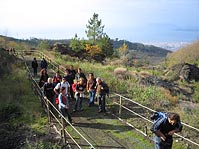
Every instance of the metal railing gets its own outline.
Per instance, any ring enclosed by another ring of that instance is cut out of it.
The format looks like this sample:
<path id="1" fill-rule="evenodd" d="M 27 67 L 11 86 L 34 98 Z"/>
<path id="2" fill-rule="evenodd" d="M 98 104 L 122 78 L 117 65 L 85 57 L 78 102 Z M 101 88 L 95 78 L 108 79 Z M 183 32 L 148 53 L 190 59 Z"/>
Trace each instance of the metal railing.
<path id="1" fill-rule="evenodd" d="M 118 112 L 119 116 L 113 115 L 115 116 L 121 121 L 125 122 L 126 124 L 132 127 L 139 132 L 145 136 L 147 136 L 147 133 L 135 127 L 130 123 L 125 121 L 125 120 L 121 118 L 122 110 L 123 109 L 124 109 L 139 117 L 149 123 L 153 123 L 153 121 L 152 121 L 138 113 L 134 111 L 123 105 L 123 102 L 126 101 L 130 102 L 137 105 L 142 108 L 147 110 L 151 112 L 155 112 L 156 111 L 152 109 L 139 103 L 134 101 L 119 94 L 115 93 L 112 94 L 119 98 L 119 102 L 113 101 L 113 105 L 114 104 L 119 106 Z M 63 67 L 58 64 L 54 62 L 47 56 L 43 53 L 39 51 L 27 51 L 30 52 L 35 53 L 39 55 L 42 59 L 43 56 L 53 68 L 54 69 L 56 69 L 62 72 L 63 74 L 64 67 Z M 45 103 L 46 107 L 49 107 L 49 104 L 55 108 L 58 113 L 61 114 L 48 99 L 44 99 L 44 97 L 36 81 L 32 78 L 32 81 L 35 87 L 34 87 L 36 91 L 40 97 L 41 101 L 43 100 Z M 199 147 L 199 144 L 181 135 L 177 134 L 174 134 L 183 140 L 187 141 L 189 143 Z M 199 129 L 197 128 L 182 122 L 183 126 L 185 126 L 199 133 Z M 80 136 L 84 138 L 72 125 L 70 126 L 74 128 L 74 129 Z M 52 111 L 48 110 L 48 115 L 53 115 Z M 21 51 L 19 52 L 23 54 L 22 55 L 26 53 L 26 51 Z M 63 119 L 70 125 L 66 119 L 62 116 L 62 120 Z M 90 148 L 94 148 L 88 141 L 86 142 L 92 147 Z M 64 125 L 60 122 L 58 122 L 61 126 L 61 124 Z M 51 117 L 49 116 L 49 122 Z M 53 117 L 56 119 L 56 118 L 54 115 Z M 28 73 L 31 75 L 31 72 Z M 61 68 L 62 70 L 59 69 Z M 67 134 L 69 135 L 68 132 Z"/>
<path id="2" fill-rule="evenodd" d="M 113 101 L 113 105 L 114 104 L 119 106 L 118 113 L 119 116 L 113 115 L 116 116 L 119 120 L 123 121 L 125 120 L 121 118 L 122 113 L 122 109 L 124 109 L 139 117 L 147 122 L 152 123 L 154 122 L 150 120 L 146 117 L 138 113 L 133 111 L 134 110 L 129 109 L 129 107 L 124 106 L 123 103 L 125 101 L 127 101 L 137 105 L 151 112 L 156 112 L 156 111 L 139 103 L 134 101 L 131 99 L 125 97 L 119 94 L 115 93 L 112 94 L 117 95 L 115 96 L 119 97 L 119 102 Z M 191 140 L 190 139 L 183 136 L 175 133 L 175 135 L 183 140 L 187 141 L 189 143 L 199 147 L 199 143 L 196 142 Z M 145 136 L 149 135 L 146 132 L 147 132 L 145 129 L 145 132 L 139 129 L 138 129 L 134 126 L 128 122 L 126 122 L 126 124 L 132 127 L 139 132 Z M 181 122 L 183 126 L 185 126 L 192 130 L 197 132 L 199 135 L 199 129 L 197 128 L 182 122 Z"/>
<path id="3" fill-rule="evenodd" d="M 79 131 L 70 123 L 69 122 L 52 103 L 45 97 L 37 82 L 33 77 L 31 72 L 28 66 L 24 57 L 23 52 L 22 55 L 21 55 L 25 63 L 26 69 L 28 73 L 28 77 L 31 82 L 32 88 L 34 92 L 38 97 L 40 100 L 42 107 L 44 107 L 47 113 L 48 117 L 48 120 L 50 124 L 53 117 L 59 125 L 60 127 L 61 125 L 61 135 L 64 141 L 64 142 L 68 144 L 67 139 L 66 133 L 69 136 L 73 142 L 74 143 L 75 143 L 78 148 L 82 148 L 81 147 L 68 131 L 64 128 L 66 128 L 66 124 L 71 127 L 74 131 L 75 132 L 87 143 L 89 148 L 92 149 L 94 149 L 94 147 Z M 58 115 L 61 117 L 61 120 L 58 119 L 57 116 L 55 116 Z M 56 111 L 56 115 L 52 112 L 53 111 L 51 110 Z M 52 109 L 49 108 L 51 105 Z M 19 56 L 19 53 L 18 54 Z"/>

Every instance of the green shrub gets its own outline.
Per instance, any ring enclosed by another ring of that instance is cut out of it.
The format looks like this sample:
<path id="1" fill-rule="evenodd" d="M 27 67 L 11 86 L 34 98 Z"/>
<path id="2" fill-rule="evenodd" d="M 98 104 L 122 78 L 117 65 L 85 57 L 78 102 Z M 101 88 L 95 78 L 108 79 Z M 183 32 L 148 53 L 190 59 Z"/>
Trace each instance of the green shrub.
<path id="1" fill-rule="evenodd" d="M 198 103 L 199 101 L 199 91 L 198 93 L 199 89 L 199 82 L 194 82 L 196 83 L 193 83 L 194 90 L 195 90 L 194 94 L 192 98 L 193 98 L 193 101 Z"/>

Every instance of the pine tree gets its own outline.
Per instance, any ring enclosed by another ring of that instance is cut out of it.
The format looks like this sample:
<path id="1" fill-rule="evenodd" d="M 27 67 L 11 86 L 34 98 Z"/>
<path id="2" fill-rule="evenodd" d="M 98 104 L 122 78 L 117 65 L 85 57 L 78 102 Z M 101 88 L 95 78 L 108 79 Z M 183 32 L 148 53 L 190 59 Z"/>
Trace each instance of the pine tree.
<path id="1" fill-rule="evenodd" d="M 85 32 L 86 32 L 87 36 L 91 42 L 92 44 L 96 44 L 96 40 L 100 39 L 102 37 L 104 33 L 103 34 L 104 25 L 102 26 L 101 18 L 99 21 L 98 16 L 98 14 L 94 13 L 92 18 L 88 21 L 88 25 L 86 25 L 87 29 Z"/>

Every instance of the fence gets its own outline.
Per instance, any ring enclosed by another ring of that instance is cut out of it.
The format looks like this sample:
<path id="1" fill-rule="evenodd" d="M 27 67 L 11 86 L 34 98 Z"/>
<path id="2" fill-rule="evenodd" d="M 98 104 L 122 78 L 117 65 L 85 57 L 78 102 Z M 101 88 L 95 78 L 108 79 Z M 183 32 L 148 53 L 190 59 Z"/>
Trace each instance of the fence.
<path id="1" fill-rule="evenodd" d="M 94 149 L 94 147 L 79 131 L 70 123 L 69 122 L 60 112 L 43 94 L 43 93 L 38 84 L 34 79 L 30 70 L 23 55 L 25 53 L 21 53 L 23 54 L 21 55 L 25 63 L 26 69 L 27 69 L 28 77 L 31 82 L 31 85 L 34 92 L 38 97 L 40 100 L 42 107 L 44 107 L 47 113 L 48 117 L 48 120 L 50 124 L 52 119 L 52 118 L 56 120 L 57 124 L 61 127 L 61 133 L 60 133 L 64 141 L 64 143 L 68 143 L 66 137 L 67 139 L 67 134 L 71 139 L 74 143 L 75 143 L 78 148 L 82 148 L 81 147 L 71 135 L 65 130 L 66 126 L 70 126 L 87 144 L 88 147 L 89 145 L 89 148 Z M 61 118 L 61 120 L 58 119 L 56 115 L 59 115 Z M 51 105 L 52 109 L 51 111 L 50 107 Z M 49 59 L 48 60 L 47 58 L 48 62 L 50 62 Z M 56 113 L 56 114 L 53 112 L 54 110 Z M 55 66 L 54 64 L 53 66 Z M 43 58 L 43 55 L 42 56 Z"/>
<path id="2" fill-rule="evenodd" d="M 114 115 L 115 116 L 120 120 L 123 121 L 125 120 L 121 118 L 122 113 L 122 109 L 124 109 L 132 113 L 138 117 L 139 117 L 143 120 L 149 123 L 153 123 L 153 121 L 149 120 L 149 118 L 140 114 L 139 113 L 134 111 L 123 105 L 123 102 L 126 101 L 127 101 L 136 105 L 143 108 L 144 109 L 151 112 L 152 113 L 156 112 L 155 110 L 151 109 L 148 107 L 144 106 L 141 104 L 132 100 L 133 99 L 129 99 L 119 94 L 115 93 L 112 93 L 116 96 L 119 97 L 119 101 L 117 102 L 118 101 L 113 101 L 113 104 L 118 105 L 118 116 Z M 196 142 L 191 140 L 190 139 L 178 134 L 175 134 L 175 135 L 183 140 L 187 141 L 188 143 L 199 147 L 199 143 Z M 135 128 L 137 127 L 135 127 L 131 124 L 132 123 L 126 122 L 126 124 L 132 127 L 139 132 L 145 136 L 148 136 L 148 129 L 146 125 L 143 132 L 142 130 Z M 199 129 L 185 123 L 181 122 L 182 123 L 184 127 L 188 127 L 188 128 L 193 130 L 194 131 L 198 134 L 199 134 Z"/>
<path id="3" fill-rule="evenodd" d="M 29 77 L 32 82 L 33 89 L 35 93 L 39 96 L 41 103 L 46 107 L 48 116 L 49 122 L 51 122 L 52 116 L 57 121 L 62 128 L 62 134 L 65 141 L 66 141 L 66 135 L 65 133 L 72 138 L 69 133 L 65 131 L 66 123 L 72 127 L 89 145 L 92 148 L 94 148 L 92 144 L 90 143 L 67 121 L 50 101 L 43 96 L 42 92 L 37 83 L 32 77 L 31 73 L 26 63 L 25 62 Z M 145 136 L 148 136 L 148 128 L 146 125 L 143 131 L 137 128 L 130 123 L 121 118 L 122 113 L 122 109 L 124 109 L 135 115 L 148 123 L 154 123 L 146 117 L 130 109 L 129 108 L 129 107 L 123 105 L 124 101 L 127 101 L 136 105 L 146 110 L 151 112 L 155 112 L 155 110 L 149 108 L 138 103 L 119 94 L 113 93 L 113 94 L 118 100 L 118 102 L 114 100 L 113 99 L 113 104 L 116 105 L 118 105 L 118 116 L 114 114 L 113 115 L 117 117 L 119 120 L 124 122 L 128 125 L 132 127 L 139 132 Z M 54 70 L 55 68 L 63 73 L 64 67 L 63 67 L 58 64 L 54 62 L 47 56 L 41 52 L 37 51 L 19 51 L 22 55 L 27 54 L 27 52 L 35 53 L 39 55 L 41 58 L 45 58 Z M 175 134 L 175 135 L 183 140 L 184 140 L 190 144 L 194 145 L 199 147 L 199 144 L 181 135 L 177 134 Z M 61 114 L 61 120 L 60 122 L 57 118 L 49 108 L 51 105 L 60 116 Z M 182 122 L 183 126 L 185 126 L 199 133 L 199 129 Z M 76 143 L 77 143 L 74 139 L 72 140 Z M 76 145 L 81 148 L 78 144 Z"/>

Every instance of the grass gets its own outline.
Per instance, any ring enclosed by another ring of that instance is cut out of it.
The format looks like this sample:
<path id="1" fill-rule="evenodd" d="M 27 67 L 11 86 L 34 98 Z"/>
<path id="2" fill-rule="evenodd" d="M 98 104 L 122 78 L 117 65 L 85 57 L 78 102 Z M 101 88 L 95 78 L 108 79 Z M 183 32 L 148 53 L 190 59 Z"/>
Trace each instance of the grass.
<path id="1" fill-rule="evenodd" d="M 102 65 L 98 63 L 90 63 L 86 61 L 80 61 L 76 59 L 77 60 L 70 61 L 70 59 L 72 59 L 67 57 L 69 56 L 61 55 L 56 54 L 58 58 L 54 59 L 57 61 L 61 64 L 65 64 L 67 66 L 73 64 L 76 70 L 79 67 L 81 67 L 84 73 L 87 74 L 90 72 L 94 72 L 95 77 L 99 76 L 105 80 L 109 86 L 111 91 L 119 93 L 123 93 L 128 94 L 127 96 L 132 98 L 137 101 L 145 105 L 147 105 L 154 109 L 158 108 L 159 106 L 163 107 L 167 110 L 171 110 L 178 106 L 179 98 L 180 100 L 181 95 L 177 96 L 172 96 L 169 91 L 163 88 L 152 86 L 146 87 L 140 86 L 139 81 L 141 80 L 134 78 L 136 77 L 132 77 L 126 80 L 124 79 L 119 79 L 114 76 L 114 72 L 115 68 L 118 68 L 116 66 L 106 65 Z M 154 74 L 160 77 L 163 71 L 159 70 L 143 70 L 149 72 L 149 74 Z M 141 68 L 128 67 L 128 72 L 132 73 L 136 71 L 137 73 L 142 72 Z M 199 92 L 195 92 L 193 96 L 193 100 L 194 102 L 198 102 L 199 96 Z M 194 83 L 193 88 L 197 91 L 199 87 L 198 83 Z M 53 52 L 48 52 L 49 55 L 53 55 L 55 53 Z"/>
<path id="2" fill-rule="evenodd" d="M 131 147 L 133 147 L 137 149 L 140 148 L 153 148 L 153 144 L 152 144 L 147 140 L 146 142 L 146 138 L 135 131 L 134 132 L 133 128 L 125 127 L 121 127 L 126 125 L 122 123 L 116 119 L 97 119 L 97 122 L 105 124 L 110 125 L 110 128 L 105 131 L 110 134 L 116 138 L 117 140 L 121 140 L 121 142 L 128 142 L 128 146 Z"/>
<path id="3" fill-rule="evenodd" d="M 181 95 L 177 96 L 171 96 L 169 92 L 161 88 L 155 87 L 154 86 L 144 87 L 140 86 L 138 80 L 133 78 L 126 80 L 119 80 L 113 76 L 115 67 L 117 66 L 102 65 L 98 63 L 91 63 L 84 61 L 80 61 L 70 57 L 62 55 L 57 55 L 59 54 L 54 55 L 54 52 L 48 52 L 48 55 L 53 58 L 55 58 L 58 63 L 67 67 L 72 64 L 76 68 L 81 67 L 86 74 L 90 72 L 94 72 L 95 76 L 99 76 L 103 78 L 109 85 L 112 91 L 122 93 L 128 93 L 130 97 L 137 101 L 154 109 L 161 107 L 165 108 L 165 110 L 179 112 L 184 122 L 189 122 L 189 124 L 196 126 L 198 125 L 198 120 L 196 120 L 198 115 L 198 109 L 192 109 L 188 107 L 178 107 L 179 98 L 181 98 Z M 42 117 L 43 117 L 41 109 L 37 109 L 39 107 L 35 102 L 37 99 L 34 98 L 34 95 L 28 93 L 25 95 L 22 94 L 25 92 L 30 92 L 27 90 L 28 86 L 23 86 L 25 73 L 17 69 L 22 64 L 18 63 L 17 65 L 10 65 L 15 71 L 10 75 L 4 78 L 7 80 L 11 80 L 12 83 L 6 81 L 2 83 L 7 84 L 7 86 L 0 86 L 0 91 L 2 90 L 1 94 L 2 98 L 0 99 L 6 99 L 8 103 L 12 101 L 15 97 L 16 102 L 16 106 L 21 107 L 20 102 L 27 106 L 22 110 L 25 114 L 21 117 L 21 121 L 31 125 L 36 131 L 41 131 L 42 133 L 42 128 L 38 125 L 33 123 L 40 123 L 37 119 L 41 119 L 41 123 L 45 121 Z M 199 97 L 198 92 L 195 92 L 193 96 L 193 101 L 198 102 Z M 135 69 L 138 73 L 142 71 L 142 68 L 128 68 L 128 71 L 135 71 Z M 198 90 L 199 83 L 193 82 L 193 86 L 195 90 Z M 155 70 L 149 73 L 153 73 L 156 75 L 161 75 L 160 71 Z M 9 95 L 4 96 L 3 91 L 9 91 Z M 117 131 L 112 133 L 117 136 L 118 134 Z M 33 108 L 34 109 L 41 112 L 34 112 Z M 17 84 L 17 87 L 12 85 L 10 84 Z M 10 90 L 15 93 L 14 94 L 10 93 Z M 16 75 L 15 74 L 19 74 L 20 76 Z M 27 81 L 26 83 L 30 85 Z"/>
<path id="4" fill-rule="evenodd" d="M 86 62 L 82 62 L 78 61 L 74 62 L 70 61 L 67 61 L 67 64 L 71 64 L 75 66 L 75 68 L 80 67 L 81 67 L 86 74 L 91 71 L 94 72 L 95 76 L 100 76 L 109 84 L 111 91 L 119 93 L 128 93 L 128 95 L 127 96 L 139 102 L 152 108 L 153 109 L 164 109 L 164 111 L 168 111 L 175 112 L 179 113 L 183 122 L 187 123 L 196 127 L 198 126 L 198 121 L 196 117 L 198 116 L 198 110 L 183 106 L 182 107 L 179 103 L 182 96 L 183 95 L 172 96 L 169 91 L 163 88 L 152 86 L 144 87 L 139 85 L 139 80 L 138 80 L 134 78 L 130 78 L 127 80 L 120 80 L 116 78 L 113 74 L 114 74 L 114 70 L 116 66 L 103 65 L 95 63 L 96 64 Z M 194 102 L 198 102 L 199 96 L 197 91 L 199 87 L 197 86 L 199 86 L 197 82 L 193 82 L 193 87 L 196 91 L 193 95 L 193 100 Z M 126 135 L 118 133 L 118 131 L 110 131 L 112 130 L 108 131 L 113 135 L 119 138 L 120 137 L 124 136 L 124 137 L 130 135 L 127 133 Z M 161 76 L 163 71 L 159 70 L 155 70 L 153 71 L 149 71 L 149 74 L 152 74 L 157 76 Z M 177 148 L 186 148 L 185 144 L 181 145 L 183 143 L 179 142 L 175 143 L 174 147 Z M 134 72 L 136 68 L 128 68 L 129 73 L 130 72 Z M 143 72 L 141 68 L 137 68 L 136 72 L 138 73 Z M 65 63 L 63 59 L 60 58 L 59 61 L 61 63 Z M 179 85 L 185 85 L 186 87 L 186 82 Z M 113 120 L 110 122 L 114 124 Z M 62 58 L 64 57 L 63 55 Z"/>
<path id="5" fill-rule="evenodd" d="M 31 88 L 31 83 L 27 78 L 27 73 L 25 69 L 24 68 L 24 64 L 22 61 L 18 60 L 7 54 L 3 56 L 6 57 L 0 62 L 6 61 L 7 63 L 6 67 L 3 67 L 3 71 L 1 71 L 2 69 L 0 71 L 5 73 L 0 77 L 0 81 L 2 85 L 0 87 L 0 114 L 1 124 L 5 123 L 9 123 L 10 127 L 17 128 L 17 130 L 21 128 L 21 129 L 23 136 L 28 132 L 25 131 L 32 132 L 38 135 L 46 135 L 47 131 L 47 127 L 46 126 L 48 123 L 47 117 L 42 108 L 40 102 L 36 96 L 34 94 Z M 36 145 L 38 148 L 45 149 L 47 145 L 50 148 L 58 148 L 59 145 L 56 145 L 56 143 L 52 143 L 55 145 L 50 144 L 43 140 L 41 140 L 38 142 L 31 143 L 25 147 L 30 148 L 35 148 Z M 13 59 L 13 61 L 7 61 L 7 59 Z M 26 137 L 30 138 L 31 137 L 29 136 L 34 134 L 30 134 Z M 0 55 L 4 55 L 1 52 Z M 13 134 L 15 134 L 14 131 Z M 14 63 L 12 62 L 15 61 Z"/>

